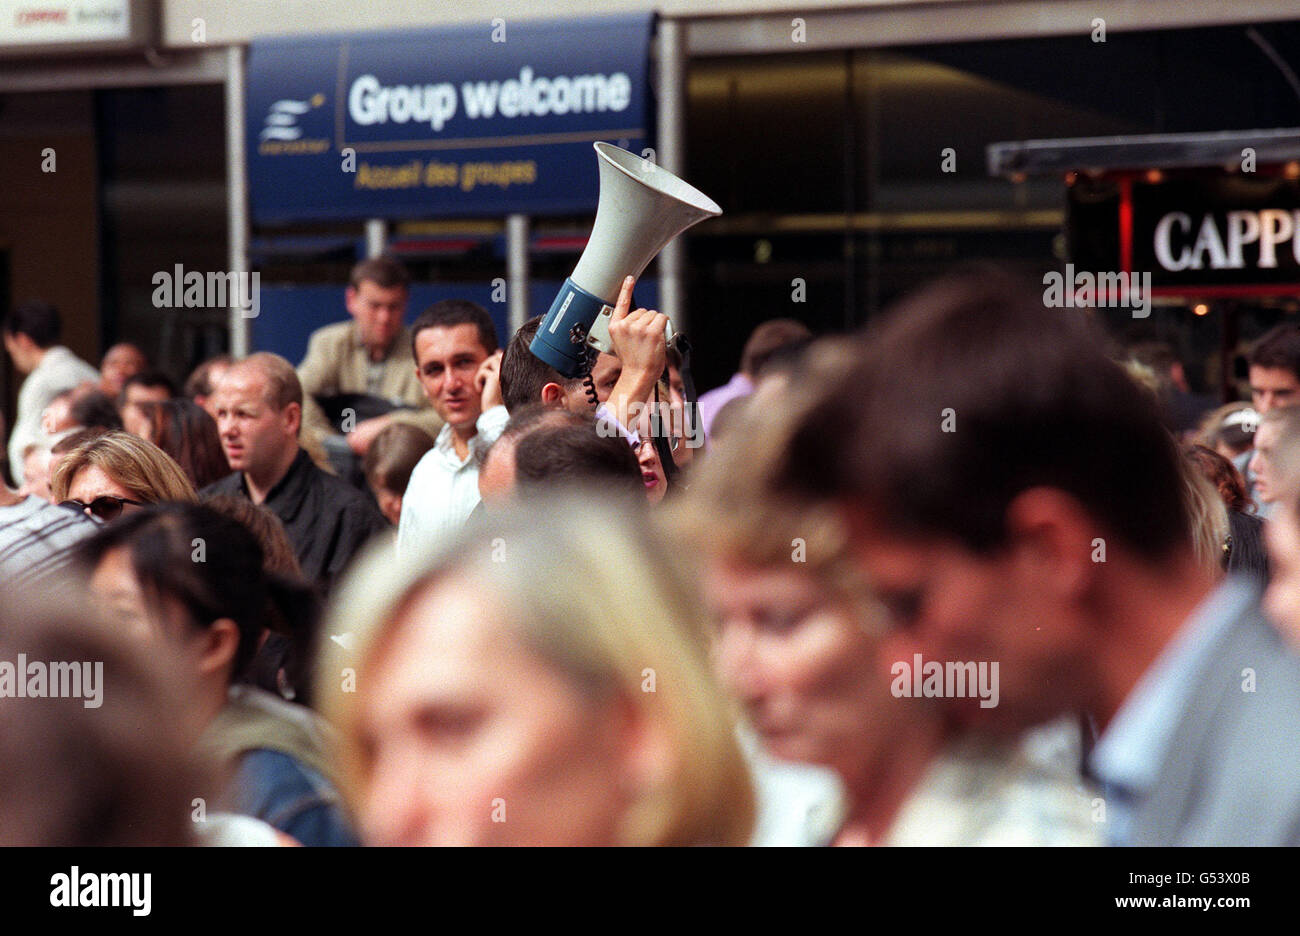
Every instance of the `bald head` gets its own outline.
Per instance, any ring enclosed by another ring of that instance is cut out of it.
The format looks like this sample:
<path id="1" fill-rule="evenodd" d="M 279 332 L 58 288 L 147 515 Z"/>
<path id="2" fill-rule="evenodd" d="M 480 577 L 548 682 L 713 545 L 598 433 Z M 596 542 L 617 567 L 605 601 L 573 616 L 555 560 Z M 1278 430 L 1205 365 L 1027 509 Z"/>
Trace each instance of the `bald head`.
<path id="1" fill-rule="evenodd" d="M 223 383 L 233 375 L 252 375 L 262 380 L 266 389 L 266 402 L 276 410 L 283 410 L 291 404 L 296 404 L 301 408 L 303 401 L 302 386 L 294 368 L 284 357 L 268 352 L 257 352 L 231 365 L 221 379 Z"/>
<path id="2" fill-rule="evenodd" d="M 478 474 L 478 487 L 481 499 L 487 506 L 495 506 L 509 499 L 515 486 L 515 463 L 514 458 L 515 438 L 500 438 L 487 452 Z"/>
<path id="3" fill-rule="evenodd" d="M 232 468 L 244 472 L 252 482 L 267 487 L 273 485 L 288 469 L 298 452 L 297 438 L 301 423 L 302 389 L 293 366 L 277 355 L 261 352 L 231 365 L 216 385 L 211 402 L 226 457 Z"/>
<path id="4" fill-rule="evenodd" d="M 479 467 L 478 483 L 481 499 L 490 507 L 507 500 L 514 492 L 516 485 L 515 449 L 522 438 L 543 428 L 570 425 L 583 425 L 591 421 L 589 417 L 584 417 L 564 409 L 558 409 L 535 402 L 521 408 L 513 414 L 499 438 L 486 453 Z"/>

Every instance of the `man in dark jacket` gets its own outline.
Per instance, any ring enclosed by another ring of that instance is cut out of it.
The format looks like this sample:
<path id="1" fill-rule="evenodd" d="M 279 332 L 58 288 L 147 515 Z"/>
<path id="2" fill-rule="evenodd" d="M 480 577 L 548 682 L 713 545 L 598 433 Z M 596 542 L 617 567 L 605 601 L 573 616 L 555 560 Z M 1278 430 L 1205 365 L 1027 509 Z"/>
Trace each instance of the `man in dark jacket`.
<path id="1" fill-rule="evenodd" d="M 213 399 L 223 450 L 234 473 L 204 489 L 203 494 L 223 493 L 243 496 L 268 508 L 282 521 L 306 578 L 325 592 L 369 536 L 388 527 L 379 511 L 363 493 L 318 468 L 298 443 L 302 414 L 302 388 L 293 366 L 277 355 L 261 352 L 233 365 L 217 385 Z"/>

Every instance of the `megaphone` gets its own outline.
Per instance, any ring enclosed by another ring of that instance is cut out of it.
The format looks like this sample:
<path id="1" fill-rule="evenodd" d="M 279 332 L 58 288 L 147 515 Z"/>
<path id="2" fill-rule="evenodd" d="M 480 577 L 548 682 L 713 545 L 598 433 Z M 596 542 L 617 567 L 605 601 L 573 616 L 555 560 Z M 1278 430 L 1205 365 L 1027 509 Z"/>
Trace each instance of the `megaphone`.
<path id="1" fill-rule="evenodd" d="M 579 377 L 585 370 L 588 348 L 607 352 L 612 350 L 607 325 L 626 275 L 637 277 L 668 242 L 695 223 L 722 213 L 718 205 L 698 190 L 653 163 L 613 145 L 597 141 L 594 145 L 598 158 L 600 187 L 597 213 L 591 237 L 577 265 L 557 295 L 530 346 L 530 351 L 565 377 Z"/>

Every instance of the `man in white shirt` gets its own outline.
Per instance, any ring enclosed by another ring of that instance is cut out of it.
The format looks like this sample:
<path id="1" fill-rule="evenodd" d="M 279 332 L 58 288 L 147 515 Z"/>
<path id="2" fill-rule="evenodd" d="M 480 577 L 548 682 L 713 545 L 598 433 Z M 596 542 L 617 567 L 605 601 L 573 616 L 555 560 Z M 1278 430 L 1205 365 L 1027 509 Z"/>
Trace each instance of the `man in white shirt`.
<path id="1" fill-rule="evenodd" d="M 14 308 L 3 321 L 4 346 L 18 371 L 27 375 L 18 395 L 17 414 L 7 447 L 10 471 L 17 486 L 23 483 L 23 458 L 25 449 L 41 440 L 41 418 L 45 409 L 57 395 L 86 381 L 98 382 L 100 376 L 93 366 L 79 359 L 68 349 L 58 344 L 61 334 L 61 320 L 56 307 L 44 302 L 28 302 Z"/>
<path id="2" fill-rule="evenodd" d="M 509 417 L 501 401 L 497 376 L 500 359 L 495 329 L 487 311 L 475 303 L 463 300 L 442 300 L 423 312 L 411 327 L 413 349 L 419 382 L 444 424 L 433 447 L 414 468 L 403 501 L 398 531 L 398 550 L 402 553 L 435 547 L 455 536 L 480 500 L 478 488 L 478 454 L 497 439 Z"/>

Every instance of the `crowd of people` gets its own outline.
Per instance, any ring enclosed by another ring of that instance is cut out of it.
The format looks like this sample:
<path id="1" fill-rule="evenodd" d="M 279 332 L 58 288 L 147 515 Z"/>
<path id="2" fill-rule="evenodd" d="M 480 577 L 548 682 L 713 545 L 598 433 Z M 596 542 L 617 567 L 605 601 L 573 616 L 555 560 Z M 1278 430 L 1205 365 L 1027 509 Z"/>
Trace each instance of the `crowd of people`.
<path id="1" fill-rule="evenodd" d="M 697 396 L 689 344 L 666 338 L 666 316 L 632 306 L 629 277 L 608 326 L 614 353 L 593 354 L 582 376 L 562 376 L 528 350 L 542 317 L 503 337 L 477 303 L 447 299 L 408 319 L 409 275 L 387 256 L 358 263 L 343 294 L 348 318 L 315 332 L 299 366 L 268 352 L 206 360 L 180 386 L 128 343 L 110 347 L 97 370 L 62 345 L 59 312 L 44 302 L 16 306 L 3 321 L 4 348 L 24 378 L 7 443 L 9 486 L 0 495 L 0 844 L 435 845 L 979 845 L 1300 844 L 1300 324 L 1280 324 L 1248 352 L 1251 400 L 1222 405 L 1194 393 L 1167 346 L 1118 344 L 1086 310 L 1047 309 L 1032 289 L 997 270 L 954 275 L 918 291 L 857 334 L 817 336 L 790 318 L 757 324 L 730 382 Z"/>

